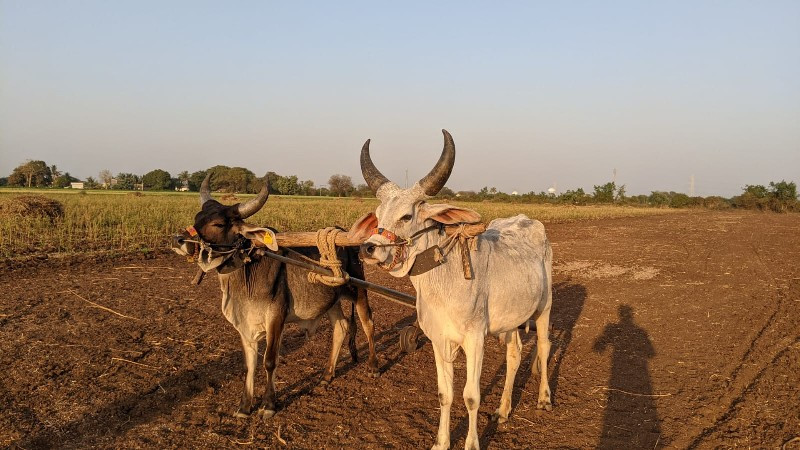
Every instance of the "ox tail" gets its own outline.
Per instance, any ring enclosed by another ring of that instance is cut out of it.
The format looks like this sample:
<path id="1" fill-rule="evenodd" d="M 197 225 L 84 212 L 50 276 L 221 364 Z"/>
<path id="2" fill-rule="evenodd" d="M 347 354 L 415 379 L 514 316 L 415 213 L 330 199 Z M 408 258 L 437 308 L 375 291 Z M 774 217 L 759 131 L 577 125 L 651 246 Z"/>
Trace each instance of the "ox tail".
<path id="1" fill-rule="evenodd" d="M 549 309 L 552 302 L 552 264 L 553 258 L 552 247 L 548 238 L 545 241 L 545 252 L 543 262 L 545 278 L 543 287 L 542 300 L 544 303 L 546 309 Z"/>

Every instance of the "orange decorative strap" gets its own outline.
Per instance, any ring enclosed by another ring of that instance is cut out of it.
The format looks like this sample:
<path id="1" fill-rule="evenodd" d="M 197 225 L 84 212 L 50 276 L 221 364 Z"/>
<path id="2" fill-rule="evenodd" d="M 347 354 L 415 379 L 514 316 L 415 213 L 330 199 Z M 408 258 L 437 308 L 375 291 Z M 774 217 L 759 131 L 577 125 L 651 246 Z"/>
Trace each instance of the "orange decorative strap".
<path id="1" fill-rule="evenodd" d="M 386 238 L 391 242 L 396 242 L 398 238 L 397 235 L 388 230 L 384 228 L 374 228 L 372 235 L 380 235 Z"/>

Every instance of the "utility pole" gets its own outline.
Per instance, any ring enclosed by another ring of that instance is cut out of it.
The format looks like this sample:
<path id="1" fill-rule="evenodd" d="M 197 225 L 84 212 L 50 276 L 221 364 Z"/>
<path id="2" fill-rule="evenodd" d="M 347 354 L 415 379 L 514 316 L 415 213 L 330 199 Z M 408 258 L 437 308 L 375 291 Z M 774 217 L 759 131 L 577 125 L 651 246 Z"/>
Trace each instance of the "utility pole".
<path id="1" fill-rule="evenodd" d="M 695 177 L 693 173 L 690 177 L 690 191 L 689 195 L 690 197 L 694 197 L 695 195 Z"/>
<path id="2" fill-rule="evenodd" d="M 612 181 L 615 185 L 616 183 L 617 174 L 617 170 L 615 167 L 613 170 L 613 174 Z"/>

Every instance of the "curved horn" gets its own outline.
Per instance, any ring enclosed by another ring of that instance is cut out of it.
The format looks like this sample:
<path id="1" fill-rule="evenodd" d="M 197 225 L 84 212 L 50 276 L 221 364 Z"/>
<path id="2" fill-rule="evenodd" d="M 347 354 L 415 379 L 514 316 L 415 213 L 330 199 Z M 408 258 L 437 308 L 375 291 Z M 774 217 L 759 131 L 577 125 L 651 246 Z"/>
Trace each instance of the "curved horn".
<path id="1" fill-rule="evenodd" d="M 443 129 L 444 141 L 444 146 L 440 157 L 433 169 L 423 178 L 419 182 L 426 195 L 433 196 L 437 194 L 446 183 L 450 175 L 454 165 L 455 159 L 455 147 L 452 137 L 449 132 Z"/>
<path id="2" fill-rule="evenodd" d="M 238 212 L 241 218 L 246 218 L 258 212 L 265 204 L 269 196 L 269 179 L 265 174 L 264 181 L 264 185 L 256 197 L 244 203 L 240 203 L 238 206 Z"/>
<path id="3" fill-rule="evenodd" d="M 209 184 L 212 173 L 210 170 L 202 182 L 200 189 L 200 203 L 201 207 L 208 201 L 212 199 L 210 191 Z"/>
<path id="4" fill-rule="evenodd" d="M 380 187 L 389 181 L 375 166 L 370 157 L 369 148 L 370 140 L 368 139 L 363 146 L 361 151 L 360 162 L 363 177 L 372 191 L 377 192 Z"/>

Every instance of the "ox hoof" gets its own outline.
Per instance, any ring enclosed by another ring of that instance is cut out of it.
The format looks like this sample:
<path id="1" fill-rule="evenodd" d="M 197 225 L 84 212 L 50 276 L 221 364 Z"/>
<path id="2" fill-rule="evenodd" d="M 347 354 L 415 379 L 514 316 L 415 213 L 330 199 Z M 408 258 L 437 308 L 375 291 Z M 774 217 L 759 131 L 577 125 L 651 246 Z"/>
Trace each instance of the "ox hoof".
<path id="1" fill-rule="evenodd" d="M 249 417 L 249 413 L 247 413 L 241 410 L 238 410 L 232 414 L 236 418 L 245 418 Z"/>
<path id="2" fill-rule="evenodd" d="M 368 372 L 368 376 L 372 378 L 376 378 L 380 377 L 381 374 L 379 369 L 377 368 L 370 368 Z"/>
<path id="3" fill-rule="evenodd" d="M 491 419 L 499 424 L 502 424 L 508 422 L 508 414 L 503 415 L 501 412 L 497 411 L 493 413 Z"/>
<path id="4" fill-rule="evenodd" d="M 540 400 L 537 405 L 537 409 L 540 410 L 552 411 L 553 407 L 551 402 L 548 398 L 548 400 Z"/>
<path id="5" fill-rule="evenodd" d="M 258 417 L 262 419 L 263 421 L 267 421 L 273 417 L 276 413 L 276 411 L 272 409 L 268 409 L 264 408 L 266 409 L 259 409 L 257 412 Z"/>

